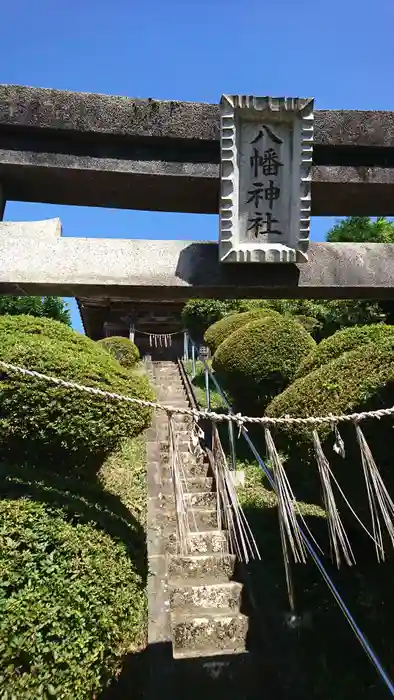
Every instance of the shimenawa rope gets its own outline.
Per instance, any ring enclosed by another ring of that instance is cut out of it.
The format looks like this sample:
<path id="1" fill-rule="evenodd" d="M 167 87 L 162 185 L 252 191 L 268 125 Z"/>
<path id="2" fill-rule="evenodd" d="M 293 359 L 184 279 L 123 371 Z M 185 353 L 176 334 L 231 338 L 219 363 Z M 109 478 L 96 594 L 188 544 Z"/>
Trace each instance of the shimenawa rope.
<path id="1" fill-rule="evenodd" d="M 164 411 L 169 415 L 176 414 L 191 416 L 196 419 L 201 418 L 210 420 L 214 422 L 233 422 L 240 428 L 246 424 L 259 424 L 264 426 L 285 425 L 320 425 L 327 424 L 333 426 L 338 423 L 349 422 L 358 423 L 363 420 L 370 419 L 379 419 L 394 415 L 394 406 L 389 408 L 366 412 L 338 415 L 329 414 L 325 416 L 304 418 L 287 416 L 278 418 L 245 416 L 241 414 L 221 414 L 205 410 L 201 411 L 161 404 L 131 397 L 113 392 L 104 391 L 95 387 L 90 387 L 43 374 L 33 370 L 28 370 L 0 360 L 0 367 L 9 371 L 56 384 L 68 388 L 83 391 L 106 398 L 119 400 Z"/>

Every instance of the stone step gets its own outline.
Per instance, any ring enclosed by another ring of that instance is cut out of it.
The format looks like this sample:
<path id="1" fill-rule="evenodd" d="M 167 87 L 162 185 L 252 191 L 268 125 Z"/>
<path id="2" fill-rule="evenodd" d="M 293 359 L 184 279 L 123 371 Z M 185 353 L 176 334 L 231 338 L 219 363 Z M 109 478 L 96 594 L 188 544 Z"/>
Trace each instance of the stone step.
<path id="1" fill-rule="evenodd" d="M 189 452 L 190 437 L 190 433 L 185 433 L 184 438 L 179 440 L 177 444 L 177 448 L 180 453 Z M 168 440 L 160 440 L 159 443 L 160 452 L 168 453 Z"/>
<path id="2" fill-rule="evenodd" d="M 189 444 L 191 437 L 191 432 L 189 428 L 182 426 L 178 429 L 176 426 L 175 431 L 175 437 L 178 442 L 178 439 L 181 443 L 185 443 Z M 169 431 L 167 426 L 163 426 L 158 428 L 157 434 L 157 438 L 161 445 L 165 445 L 164 449 L 168 449 L 169 439 Z"/>
<path id="3" fill-rule="evenodd" d="M 217 494 L 214 492 L 206 492 L 188 492 L 184 493 L 184 496 L 186 507 L 200 508 L 215 509 L 217 505 Z"/>
<path id="4" fill-rule="evenodd" d="M 192 478 L 199 477 L 209 477 L 211 473 L 210 468 L 208 464 L 199 462 L 194 464 L 192 463 L 188 463 L 184 464 L 182 472 L 184 476 L 187 480 Z M 164 462 L 160 459 L 161 479 L 168 479 L 172 477 L 171 468 L 169 462 Z"/>
<path id="5" fill-rule="evenodd" d="M 228 553 L 228 539 L 226 531 L 215 529 L 200 532 L 193 532 L 188 534 L 188 550 L 190 554 L 224 553 Z M 168 533 L 165 537 L 164 548 L 167 553 L 175 554 L 179 552 L 179 545 L 176 531 Z"/>
<path id="6" fill-rule="evenodd" d="M 177 430 L 182 428 L 182 427 L 190 429 L 194 421 L 192 417 L 186 414 L 177 413 L 172 416 L 173 422 Z M 163 420 L 163 427 L 168 427 L 168 419 Z"/>
<path id="7" fill-rule="evenodd" d="M 194 424 L 190 416 L 186 416 L 182 413 L 176 413 L 173 418 L 173 421 L 176 432 L 188 430 L 190 433 L 191 426 Z M 162 422 L 160 428 L 163 430 L 168 430 L 168 421 L 167 419 Z"/>
<path id="8" fill-rule="evenodd" d="M 154 388 L 156 393 L 165 394 L 169 396 L 175 394 L 181 394 L 186 397 L 186 393 L 184 387 L 174 382 L 174 380 L 170 378 L 168 380 L 159 378 L 160 380 L 154 379 Z"/>
<path id="9" fill-rule="evenodd" d="M 185 488 L 184 495 L 184 499 L 186 508 L 193 508 L 215 509 L 217 502 L 217 494 L 211 491 L 195 492 L 187 492 Z M 162 492 L 162 498 L 164 503 L 170 504 L 175 502 L 174 490 L 168 492 Z M 184 486 L 189 482 L 183 482 Z"/>
<path id="10" fill-rule="evenodd" d="M 162 397 L 158 397 L 156 402 L 164 406 L 170 406 L 177 409 L 180 408 L 190 409 L 189 402 L 184 399 L 176 398 L 169 401 L 167 395 Z M 183 416 L 188 415 L 187 413 L 176 413 L 175 416 Z M 166 420 L 168 423 L 167 419 Z"/>
<path id="11" fill-rule="evenodd" d="M 198 608 L 225 609 L 239 612 L 241 605 L 242 584 L 234 581 L 204 578 L 200 581 L 196 580 L 192 582 L 186 581 L 182 578 L 176 579 L 174 578 L 169 581 L 170 603 L 171 609 L 189 612 L 191 608 Z"/>
<path id="12" fill-rule="evenodd" d="M 193 532 L 218 528 L 217 513 L 216 509 L 210 508 L 200 508 L 196 507 L 189 510 L 187 514 L 188 518 L 189 530 Z M 165 501 L 162 508 L 158 512 L 158 519 L 163 529 L 168 529 L 170 525 L 176 523 L 176 513 L 174 508 L 166 506 Z"/>
<path id="13" fill-rule="evenodd" d="M 211 579 L 221 579 L 225 578 L 229 579 L 234 575 L 236 558 L 235 555 L 226 553 L 224 554 L 219 553 L 217 554 L 198 554 L 186 556 L 176 555 L 168 555 L 168 575 L 169 579 L 182 577 L 183 581 L 196 579 L 200 580 L 204 577 Z"/>
<path id="14" fill-rule="evenodd" d="M 190 451 L 190 432 L 187 438 L 182 440 L 182 449 L 178 451 L 182 452 L 182 457 L 183 461 L 207 461 L 208 458 L 204 452 L 195 450 Z M 158 441 L 158 448 L 160 453 L 164 459 L 169 456 L 169 448 L 168 439 Z"/>
<path id="15" fill-rule="evenodd" d="M 166 363 L 164 362 L 160 364 L 155 363 L 154 370 L 155 368 L 156 373 L 160 375 L 164 373 L 169 374 L 173 374 L 180 378 L 179 370 L 177 365 L 174 363 L 168 362 Z"/>
<path id="16" fill-rule="evenodd" d="M 168 389 L 156 389 L 156 396 L 160 399 L 160 403 L 164 403 L 165 406 L 171 406 L 171 401 L 176 401 L 183 400 L 186 404 L 185 408 L 190 408 L 187 404 L 187 397 L 184 391 L 168 391 Z M 175 413 L 173 417 L 183 415 L 180 413 Z"/>
<path id="17" fill-rule="evenodd" d="M 159 403 L 165 406 L 172 406 L 177 410 L 172 414 L 174 418 L 176 416 L 185 417 L 191 417 L 189 413 L 182 413 L 182 408 L 186 411 L 190 411 L 190 406 L 186 396 L 180 393 L 175 395 L 168 392 L 158 392 L 157 396 L 160 397 Z M 180 410 L 178 413 L 178 408 Z"/>
<path id="18" fill-rule="evenodd" d="M 248 618 L 240 613 L 236 614 L 230 610 L 207 610 L 198 614 L 188 613 L 171 613 L 171 621 L 174 653 L 182 651 L 200 652 L 207 656 L 219 650 L 224 654 L 244 651 L 246 647 L 246 642 L 248 631 Z"/>
<path id="19" fill-rule="evenodd" d="M 214 480 L 212 477 L 198 476 L 192 476 L 192 477 L 181 480 L 183 487 L 186 492 L 211 492 L 213 489 Z M 173 483 L 172 478 L 164 478 L 161 483 L 162 493 L 165 494 L 174 494 L 174 487 Z"/>
<path id="20" fill-rule="evenodd" d="M 157 376 L 158 381 L 163 383 L 168 380 L 168 382 L 170 382 L 176 385 L 177 386 L 182 386 L 182 383 L 180 375 L 178 371 L 179 370 L 171 371 L 170 371 L 166 370 L 168 371 L 164 371 L 160 372 Z"/>
<path id="21" fill-rule="evenodd" d="M 201 463 L 205 461 L 206 462 L 208 461 L 206 456 L 203 452 L 197 453 L 193 453 L 189 451 L 189 449 L 182 450 L 182 457 L 183 463 L 188 462 L 193 462 L 191 463 L 199 462 Z M 169 447 L 167 441 L 160 441 L 163 442 L 163 446 L 159 448 L 160 453 L 164 461 L 168 461 L 169 457 Z M 189 447 L 189 440 L 187 444 Z"/>
<path id="22" fill-rule="evenodd" d="M 184 453 L 182 458 L 183 462 L 183 471 L 186 478 L 191 478 L 197 476 L 209 476 L 211 473 L 210 466 L 208 462 L 203 461 L 203 458 L 197 458 L 189 453 Z M 163 479 L 171 477 L 171 467 L 168 461 L 169 456 L 161 453 L 160 457 L 162 477 Z"/>

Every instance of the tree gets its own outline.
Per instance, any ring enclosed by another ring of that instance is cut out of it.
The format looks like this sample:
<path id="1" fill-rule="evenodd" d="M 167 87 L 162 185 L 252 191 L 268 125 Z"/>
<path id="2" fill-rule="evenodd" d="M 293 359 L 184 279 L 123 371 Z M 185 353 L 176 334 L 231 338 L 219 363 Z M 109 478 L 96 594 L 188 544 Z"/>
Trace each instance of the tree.
<path id="1" fill-rule="evenodd" d="M 29 315 L 37 317 L 42 317 L 51 318 L 62 322 L 71 327 L 71 319 L 70 310 L 61 297 L 17 296 L 0 296 L 0 315 Z"/>
<path id="2" fill-rule="evenodd" d="M 308 317 L 310 332 L 317 341 L 329 336 L 341 328 L 348 326 L 384 322 L 391 322 L 391 309 L 390 302 L 378 302 L 367 300 L 347 299 L 331 300 L 285 299 L 259 300 L 232 300 L 192 299 L 187 302 L 182 313 L 182 319 L 184 326 L 189 332 L 194 340 L 200 342 L 207 328 L 227 315 L 241 312 L 254 311 L 259 308 L 272 309 L 287 317 L 292 317 L 302 323 L 302 317 Z M 315 318 L 315 325 L 311 322 Z"/>
<path id="3" fill-rule="evenodd" d="M 276 299 L 265 302 L 272 308 L 278 311 L 285 316 L 301 320 L 302 316 L 317 320 L 311 332 L 314 338 L 318 341 L 331 335 L 341 328 L 354 325 L 384 322 L 386 318 L 385 311 L 378 302 L 366 300 L 349 299 L 319 300 L 297 299 Z"/>
<path id="4" fill-rule="evenodd" d="M 337 223 L 327 234 L 327 241 L 332 242 L 356 242 L 394 243 L 394 224 L 384 217 L 378 217 L 375 221 L 368 217 L 349 217 Z M 394 323 L 394 306 L 391 300 L 379 301 L 379 306 L 385 315 L 388 323 Z"/>
<path id="5" fill-rule="evenodd" d="M 229 300 L 207 299 L 190 299 L 183 308 L 182 313 L 182 321 L 184 328 L 188 330 L 194 340 L 197 342 L 201 341 L 207 328 L 227 315 L 231 313 L 250 310 L 248 307 L 244 308 L 244 301 L 239 299 Z"/>
<path id="6" fill-rule="evenodd" d="M 336 223 L 330 230 L 327 235 L 327 241 L 332 242 L 363 242 L 386 243 L 394 243 L 394 224 L 384 217 L 378 217 L 375 221 L 369 217 L 349 217 Z"/>

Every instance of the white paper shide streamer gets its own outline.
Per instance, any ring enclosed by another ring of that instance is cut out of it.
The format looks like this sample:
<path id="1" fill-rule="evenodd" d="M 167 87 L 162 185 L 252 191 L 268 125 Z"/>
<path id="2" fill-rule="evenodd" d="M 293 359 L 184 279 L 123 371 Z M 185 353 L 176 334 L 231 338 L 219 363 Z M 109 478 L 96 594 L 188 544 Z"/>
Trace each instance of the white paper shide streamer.
<path id="1" fill-rule="evenodd" d="M 149 341 L 150 347 L 172 347 L 172 334 L 149 334 Z"/>

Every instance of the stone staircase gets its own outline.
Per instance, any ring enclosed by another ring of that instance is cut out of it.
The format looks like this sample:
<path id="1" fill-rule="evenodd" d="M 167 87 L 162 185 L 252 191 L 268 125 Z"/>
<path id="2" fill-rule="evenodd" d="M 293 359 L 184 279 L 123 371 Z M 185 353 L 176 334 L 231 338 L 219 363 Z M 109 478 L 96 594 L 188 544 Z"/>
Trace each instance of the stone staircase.
<path id="1" fill-rule="evenodd" d="M 216 485 L 208 460 L 203 456 L 196 457 L 189 452 L 190 418 L 174 415 L 184 466 L 183 480 L 190 506 L 187 555 L 181 553 L 177 534 L 174 492 L 169 462 L 168 421 L 164 412 L 157 411 L 147 435 L 148 479 L 148 506 L 147 529 L 148 551 L 148 638 L 149 676 L 146 700 L 183 700 L 184 696 L 206 700 L 238 700 L 283 699 L 281 683 L 282 665 L 271 653 L 271 639 L 266 617 L 256 616 L 256 607 L 237 577 L 240 571 L 252 595 L 248 571 L 230 554 L 227 535 L 218 522 Z M 178 366 L 171 362 L 147 362 L 146 368 L 159 402 L 177 407 L 189 407 Z"/>
<path id="2" fill-rule="evenodd" d="M 164 604 L 169 619 L 168 630 L 172 646 L 172 656 L 174 660 L 199 660 L 207 667 L 213 668 L 217 677 L 230 666 L 234 670 L 238 660 L 247 656 L 246 647 L 248 632 L 248 618 L 241 612 L 242 598 L 242 584 L 234 579 L 236 563 L 235 556 L 229 553 L 227 533 L 222 530 L 218 522 L 217 501 L 214 478 L 210 471 L 210 466 L 204 455 L 196 457 L 189 452 L 191 421 L 189 417 L 175 415 L 176 435 L 183 458 L 184 470 L 182 476 L 189 526 L 187 554 L 180 554 L 180 545 L 177 534 L 174 492 L 169 461 L 168 422 L 164 413 L 157 412 L 149 439 L 156 439 L 158 447 L 155 466 L 156 490 L 156 504 L 155 519 L 157 530 L 158 551 L 163 552 L 165 563 L 153 595 L 156 599 L 164 594 Z M 157 362 L 151 365 L 150 375 L 154 385 L 158 402 L 177 407 L 189 407 L 177 364 L 170 362 Z"/>
<path id="3" fill-rule="evenodd" d="M 159 445 L 158 483 L 159 488 L 157 514 L 157 519 L 166 559 L 165 585 L 167 590 L 173 658 L 178 659 L 202 658 L 206 661 L 216 656 L 215 674 L 220 671 L 220 658 L 225 659 L 223 667 L 229 665 L 229 655 L 234 665 L 236 655 L 245 656 L 248 631 L 248 618 L 241 612 L 242 596 L 242 584 L 234 580 L 235 568 L 235 556 L 229 553 L 227 536 L 218 523 L 217 500 L 214 480 L 208 463 L 203 456 L 197 457 L 189 452 L 190 431 L 191 423 L 189 417 L 175 415 L 176 433 L 183 456 L 184 468 L 183 480 L 190 532 L 188 536 L 188 553 L 181 555 L 176 526 L 175 500 L 169 460 L 167 419 L 164 413 L 156 416 L 154 429 Z M 151 374 L 155 388 L 158 402 L 178 407 L 189 407 L 178 367 L 174 362 L 154 363 Z"/>

